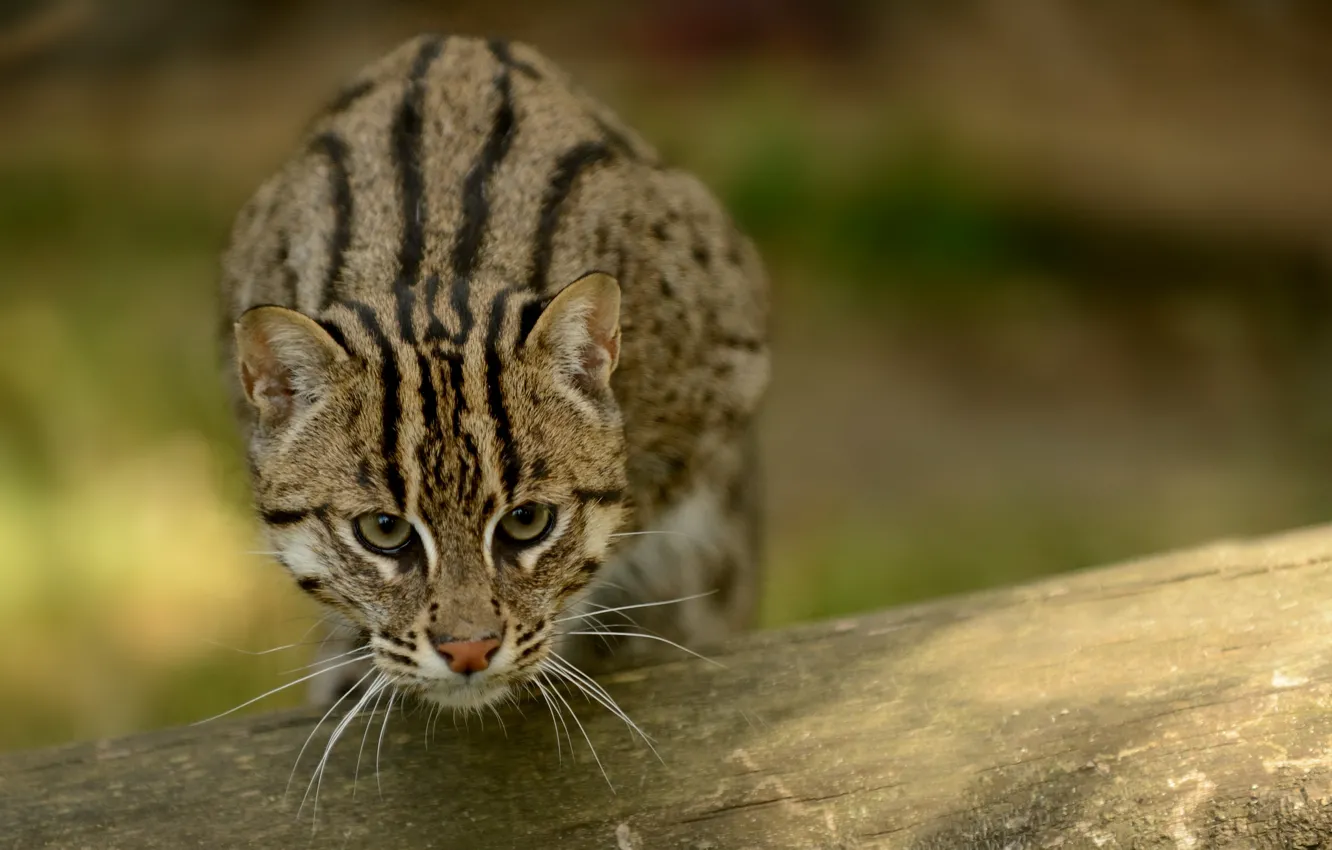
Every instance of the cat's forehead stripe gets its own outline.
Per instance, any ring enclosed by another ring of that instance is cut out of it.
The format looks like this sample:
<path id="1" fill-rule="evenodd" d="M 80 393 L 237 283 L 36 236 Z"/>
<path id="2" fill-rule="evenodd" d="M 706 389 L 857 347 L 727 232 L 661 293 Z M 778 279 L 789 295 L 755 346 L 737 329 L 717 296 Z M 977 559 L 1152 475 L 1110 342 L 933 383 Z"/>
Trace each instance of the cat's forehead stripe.
<path id="1" fill-rule="evenodd" d="M 432 440 L 429 433 L 432 429 L 432 424 L 436 418 L 439 407 L 439 395 L 435 381 L 435 375 L 433 364 L 423 351 L 418 351 L 416 355 L 420 385 L 419 392 L 423 431 L 416 453 L 417 461 L 415 465 L 416 470 L 421 479 L 419 491 L 427 487 L 428 477 L 425 472 L 432 467 L 429 458 Z"/>
<path id="2" fill-rule="evenodd" d="M 318 136 L 311 147 L 328 160 L 330 185 L 334 211 L 334 227 L 328 238 L 329 260 L 319 296 L 319 310 L 326 311 L 333 300 L 335 287 L 341 275 L 344 263 L 344 257 L 351 240 L 351 226 L 353 211 L 353 202 L 347 167 L 347 146 L 344 140 L 333 132 L 325 132 Z"/>
<path id="3" fill-rule="evenodd" d="M 466 174 L 461 191 L 463 215 L 452 249 L 452 270 L 454 277 L 454 303 L 467 298 L 467 284 L 475 270 L 490 214 L 490 205 L 487 186 L 491 177 L 508 154 L 516 131 L 516 121 L 513 102 L 507 48 L 502 42 L 492 40 L 488 46 L 500 67 L 494 85 L 500 99 L 482 150 Z"/>
<path id="4" fill-rule="evenodd" d="M 496 294 L 492 302 L 486 338 L 485 353 L 487 392 L 486 396 L 488 409 L 494 425 L 494 436 L 502 466 L 502 480 L 506 499 L 516 491 L 520 464 L 516 448 L 513 443 L 512 429 L 501 383 L 503 364 L 500 354 L 500 337 L 510 290 L 504 289 Z"/>
<path id="5" fill-rule="evenodd" d="M 402 220 L 402 233 L 398 253 L 398 272 L 394 287 L 397 300 L 398 322 L 403 339 L 409 343 L 415 340 L 411 312 L 425 247 L 423 212 L 425 183 L 422 171 L 422 135 L 424 123 L 422 112 L 424 93 L 423 80 L 431 64 L 441 51 L 443 42 L 438 39 L 429 39 L 422 45 L 414 61 L 402 99 L 395 113 L 390 131 L 391 141 L 389 152 L 397 178 Z"/>
<path id="6" fill-rule="evenodd" d="M 382 457 L 384 462 L 386 483 L 398 509 L 403 510 L 406 505 L 406 486 L 399 466 L 397 449 L 400 408 L 399 396 L 401 379 L 393 348 L 382 328 L 371 306 L 358 302 L 350 303 L 379 352 L 381 373 L 382 399 Z"/>
<path id="7" fill-rule="evenodd" d="M 605 145 L 599 142 L 585 142 L 577 145 L 560 156 L 543 196 L 533 245 L 530 277 L 528 281 L 528 289 L 544 293 L 553 250 L 554 236 L 558 227 L 563 206 L 580 174 L 585 170 L 609 158 L 609 152 Z"/>

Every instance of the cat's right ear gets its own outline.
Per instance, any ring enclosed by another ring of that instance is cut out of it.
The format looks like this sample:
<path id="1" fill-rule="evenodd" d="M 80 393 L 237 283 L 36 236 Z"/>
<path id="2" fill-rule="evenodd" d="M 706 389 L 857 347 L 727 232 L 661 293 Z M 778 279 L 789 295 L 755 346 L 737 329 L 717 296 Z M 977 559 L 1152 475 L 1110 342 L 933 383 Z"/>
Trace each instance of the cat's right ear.
<path id="1" fill-rule="evenodd" d="M 610 378 L 618 363 L 621 343 L 620 314 L 620 289 L 615 279 L 604 273 L 594 271 L 571 283 L 556 295 L 544 309 L 529 334 L 528 341 L 550 353 L 554 358 L 557 373 L 593 396 L 609 390 Z"/>
<path id="2" fill-rule="evenodd" d="M 296 411 L 318 399 L 330 383 L 333 366 L 348 359 L 348 353 L 318 323 L 301 313 L 279 306 L 258 306 L 245 311 L 235 323 L 234 329 L 240 381 L 248 401 L 256 409 L 261 426 L 268 431 L 285 425 Z"/>

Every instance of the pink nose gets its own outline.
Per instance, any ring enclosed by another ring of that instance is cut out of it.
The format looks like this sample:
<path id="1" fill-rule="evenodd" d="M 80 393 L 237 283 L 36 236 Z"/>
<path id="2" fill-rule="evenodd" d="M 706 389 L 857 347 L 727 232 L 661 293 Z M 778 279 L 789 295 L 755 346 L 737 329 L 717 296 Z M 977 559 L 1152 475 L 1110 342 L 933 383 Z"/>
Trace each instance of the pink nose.
<path id="1" fill-rule="evenodd" d="M 501 643 L 498 639 L 489 638 L 475 641 L 454 641 L 438 643 L 434 646 L 453 672 L 466 675 L 487 669 L 492 658 L 499 650 Z"/>

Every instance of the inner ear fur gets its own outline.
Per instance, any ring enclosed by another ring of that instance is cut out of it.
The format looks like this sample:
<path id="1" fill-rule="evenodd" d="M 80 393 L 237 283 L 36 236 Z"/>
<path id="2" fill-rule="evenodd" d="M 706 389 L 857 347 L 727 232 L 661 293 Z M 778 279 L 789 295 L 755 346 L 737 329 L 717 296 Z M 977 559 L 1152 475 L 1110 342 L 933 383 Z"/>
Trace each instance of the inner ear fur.
<path id="1" fill-rule="evenodd" d="M 330 383 L 333 366 L 348 359 L 348 353 L 313 319 L 296 311 L 277 306 L 260 306 L 249 309 L 239 317 L 234 326 L 237 365 L 241 384 L 247 399 L 257 412 L 261 425 L 271 429 L 285 424 L 299 409 L 317 400 Z"/>
<path id="2" fill-rule="evenodd" d="M 552 299 L 540 315 L 528 338 L 528 343 L 537 345 L 553 356 L 557 371 L 564 377 L 585 389 L 597 392 L 606 390 L 619 359 L 621 334 L 619 317 L 620 309 L 620 288 L 614 277 L 601 272 L 593 272 L 582 277 L 567 286 Z"/>

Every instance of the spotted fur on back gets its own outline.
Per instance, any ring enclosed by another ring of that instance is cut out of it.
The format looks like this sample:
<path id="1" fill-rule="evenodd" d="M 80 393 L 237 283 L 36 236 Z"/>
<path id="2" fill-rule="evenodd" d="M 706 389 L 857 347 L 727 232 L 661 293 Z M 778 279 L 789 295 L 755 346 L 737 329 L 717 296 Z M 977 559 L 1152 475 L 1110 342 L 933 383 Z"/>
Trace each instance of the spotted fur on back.
<path id="1" fill-rule="evenodd" d="M 602 607 L 710 593 L 689 602 L 646 609 L 646 624 L 680 643 L 703 644 L 745 626 L 753 609 L 757 555 L 751 426 L 767 381 L 766 285 L 756 252 L 697 179 L 662 164 L 654 150 L 528 45 L 422 36 L 365 69 L 316 119 L 302 147 L 242 208 L 223 260 L 222 289 L 238 418 L 246 437 L 257 509 L 279 558 L 304 590 L 338 611 L 371 646 L 379 669 L 444 704 L 484 704 L 531 677 L 554 649 L 589 658 L 589 648 L 561 635 L 558 620 Z M 543 545 L 518 553 L 496 548 L 495 523 L 504 512 L 529 502 L 554 506 L 555 528 Z M 353 518 L 376 511 L 407 517 L 419 538 L 418 551 L 391 558 L 366 550 L 352 530 Z M 442 636 L 469 639 L 497 635 L 502 645 L 484 674 L 454 676 L 431 648 Z M 608 389 L 595 376 L 612 367 Z"/>

